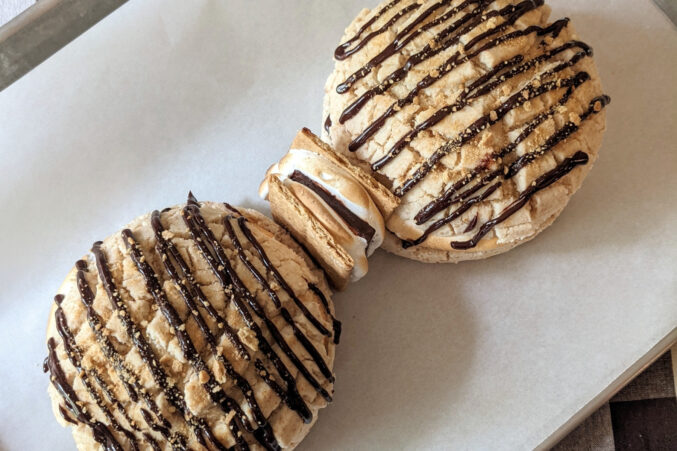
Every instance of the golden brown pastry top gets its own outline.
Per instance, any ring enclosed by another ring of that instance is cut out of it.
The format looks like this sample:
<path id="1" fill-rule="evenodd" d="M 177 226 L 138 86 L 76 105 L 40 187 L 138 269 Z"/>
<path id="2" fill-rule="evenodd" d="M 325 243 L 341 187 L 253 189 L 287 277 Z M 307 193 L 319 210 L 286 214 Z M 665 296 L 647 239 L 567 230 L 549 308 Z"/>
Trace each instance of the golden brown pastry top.
<path id="1" fill-rule="evenodd" d="M 550 8 L 541 0 L 389 0 L 370 11 L 364 9 L 348 28 L 335 54 L 336 66 L 325 87 L 325 139 L 336 149 L 384 182 L 402 202 L 385 226 L 391 234 L 384 245 L 395 252 L 429 261 L 453 261 L 486 256 L 531 238 L 559 214 L 596 159 L 604 128 L 604 108 L 610 100 L 604 96 L 589 46 L 579 40 L 568 18 L 549 22 Z"/>
<path id="2" fill-rule="evenodd" d="M 47 330 L 49 356 L 44 363 L 52 381 L 49 390 L 56 418 L 65 426 L 71 426 L 78 449 L 227 449 L 232 447 L 293 448 L 305 436 L 323 406 L 332 399 L 334 351 L 341 325 L 333 317 L 333 303 L 323 274 L 284 229 L 255 211 L 213 203 L 198 203 L 192 196 L 187 204 L 140 217 L 118 233 L 94 245 L 92 253 L 78 262 L 59 290 Z"/>

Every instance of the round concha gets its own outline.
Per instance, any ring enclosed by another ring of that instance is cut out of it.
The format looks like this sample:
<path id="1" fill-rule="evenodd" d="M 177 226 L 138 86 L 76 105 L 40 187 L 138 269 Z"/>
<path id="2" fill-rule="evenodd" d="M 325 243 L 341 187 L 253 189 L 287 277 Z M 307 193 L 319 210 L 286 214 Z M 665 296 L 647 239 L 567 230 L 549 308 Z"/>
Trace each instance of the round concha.
<path id="1" fill-rule="evenodd" d="M 610 101 L 603 93 L 590 47 L 579 39 L 569 19 L 549 20 L 550 8 L 541 0 L 388 0 L 371 10 L 363 10 L 348 27 L 335 53 L 336 65 L 325 86 L 323 138 L 338 151 L 371 172 L 402 201 L 387 223 L 386 250 L 426 262 L 451 262 L 481 258 L 500 253 L 530 239 L 556 219 L 595 162 L 605 127 L 605 107 Z"/>
<path id="2" fill-rule="evenodd" d="M 256 211 L 214 203 L 199 203 L 191 196 L 187 204 L 142 216 L 102 242 L 95 243 L 90 254 L 78 261 L 60 288 L 50 315 L 47 333 L 48 351 L 45 367 L 51 382 L 48 390 L 58 423 L 71 428 L 78 450 L 210 449 L 274 449 L 295 447 L 309 431 L 319 412 L 333 397 L 333 362 L 340 329 L 324 275 L 285 230 Z"/>

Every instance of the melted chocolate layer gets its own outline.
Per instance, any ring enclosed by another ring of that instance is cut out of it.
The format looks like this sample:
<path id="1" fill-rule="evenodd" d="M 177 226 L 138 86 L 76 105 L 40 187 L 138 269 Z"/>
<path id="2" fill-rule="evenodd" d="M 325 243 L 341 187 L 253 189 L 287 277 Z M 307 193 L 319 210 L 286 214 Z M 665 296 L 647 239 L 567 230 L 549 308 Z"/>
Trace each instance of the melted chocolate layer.
<path id="1" fill-rule="evenodd" d="M 324 203 L 330 207 L 338 215 L 354 234 L 361 237 L 370 243 L 375 233 L 375 229 L 356 215 L 342 202 L 320 185 L 300 171 L 296 170 L 288 177 L 292 180 L 308 188 L 320 197 Z"/>

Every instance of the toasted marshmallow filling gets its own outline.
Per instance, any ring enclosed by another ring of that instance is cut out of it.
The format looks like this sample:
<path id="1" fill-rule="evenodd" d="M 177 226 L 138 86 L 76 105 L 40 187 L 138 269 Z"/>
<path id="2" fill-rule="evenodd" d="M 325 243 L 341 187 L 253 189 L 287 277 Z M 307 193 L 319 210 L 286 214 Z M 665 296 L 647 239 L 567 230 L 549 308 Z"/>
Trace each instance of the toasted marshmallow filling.
<path id="1" fill-rule="evenodd" d="M 358 180 L 347 171 L 328 159 L 311 151 L 300 149 L 291 149 L 280 161 L 269 169 L 267 175 L 275 175 L 285 184 L 298 194 L 300 190 L 304 190 L 306 195 L 296 196 L 305 205 L 343 247 L 354 260 L 355 265 L 351 273 L 351 281 L 356 281 L 365 275 L 368 269 L 367 258 L 383 243 L 385 228 L 383 217 L 371 197 Z M 268 195 L 268 184 L 265 180 L 260 186 L 259 195 L 265 199 Z M 316 201 L 308 202 L 308 196 L 312 196 Z M 338 223 L 341 230 L 335 230 Z M 319 205 L 322 211 L 317 211 Z"/>

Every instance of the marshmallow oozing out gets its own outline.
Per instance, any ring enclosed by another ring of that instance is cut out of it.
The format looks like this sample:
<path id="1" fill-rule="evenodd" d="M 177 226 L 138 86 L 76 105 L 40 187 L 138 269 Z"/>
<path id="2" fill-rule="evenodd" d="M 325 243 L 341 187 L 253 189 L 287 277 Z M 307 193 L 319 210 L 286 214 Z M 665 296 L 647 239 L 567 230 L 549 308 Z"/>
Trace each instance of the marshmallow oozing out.
<path id="1" fill-rule="evenodd" d="M 268 197 L 268 177 L 275 176 L 294 192 L 299 201 L 305 205 L 352 258 L 355 264 L 350 275 L 350 281 L 357 281 L 366 274 L 368 267 L 367 258 L 383 243 L 385 228 L 383 216 L 367 191 L 357 179 L 348 171 L 322 155 L 305 149 L 293 148 L 281 160 L 269 169 L 266 177 L 259 190 L 259 194 L 264 199 Z"/>

